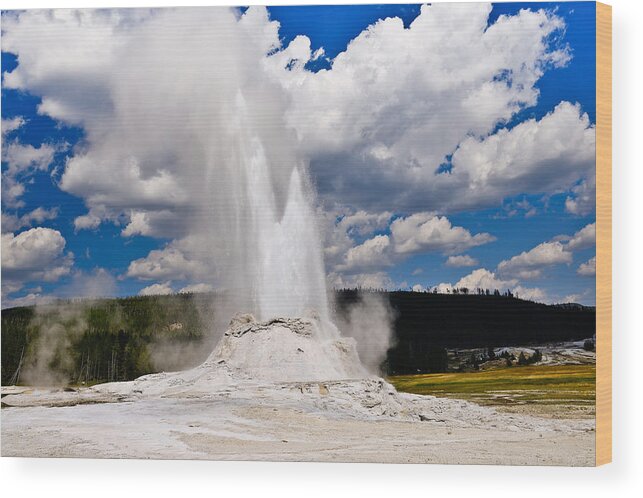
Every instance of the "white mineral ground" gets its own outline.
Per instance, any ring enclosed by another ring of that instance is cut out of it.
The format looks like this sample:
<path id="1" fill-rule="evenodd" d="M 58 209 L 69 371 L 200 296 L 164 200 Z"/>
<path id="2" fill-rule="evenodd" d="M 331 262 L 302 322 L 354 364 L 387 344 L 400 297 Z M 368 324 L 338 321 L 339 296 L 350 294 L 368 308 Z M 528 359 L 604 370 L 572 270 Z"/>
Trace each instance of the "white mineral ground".
<path id="1" fill-rule="evenodd" d="M 399 393 L 383 379 L 368 375 L 360 364 L 353 339 L 318 340 L 320 323 L 317 318 L 277 319 L 261 323 L 246 314 L 235 319 L 210 357 L 200 366 L 183 372 L 150 374 L 130 382 L 110 383 L 73 391 L 17 388 L 4 390 L 2 414 L 2 456 L 308 461 L 544 465 L 593 465 L 595 443 L 594 420 L 557 420 L 503 413 L 465 401 Z"/>

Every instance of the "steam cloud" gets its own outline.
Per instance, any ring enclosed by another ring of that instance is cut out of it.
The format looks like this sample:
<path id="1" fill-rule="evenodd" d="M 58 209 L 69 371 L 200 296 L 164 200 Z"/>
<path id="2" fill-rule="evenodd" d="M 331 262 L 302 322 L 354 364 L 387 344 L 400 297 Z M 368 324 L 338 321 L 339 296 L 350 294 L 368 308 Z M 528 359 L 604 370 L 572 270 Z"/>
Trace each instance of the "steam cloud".
<path id="1" fill-rule="evenodd" d="M 393 332 L 395 313 L 387 298 L 374 292 L 364 292 L 359 295 L 359 300 L 350 307 L 346 318 L 337 318 L 338 325 L 343 334 L 356 339 L 358 354 L 363 364 L 372 374 L 379 374 L 388 349 L 392 346 Z"/>
<path id="2" fill-rule="evenodd" d="M 203 284 L 227 291 L 230 306 L 217 313 L 225 324 L 236 311 L 250 312 L 262 319 L 280 315 L 301 316 L 312 307 L 326 320 L 328 316 L 324 269 L 317 223 L 312 206 L 315 200 L 294 129 L 284 122 L 290 98 L 265 56 L 280 48 L 277 22 L 270 21 L 264 8 L 251 8 L 242 14 L 233 8 L 186 9 L 85 11 L 34 11 L 7 16 L 8 32 L 2 36 L 7 49 L 19 54 L 21 64 L 7 76 L 8 88 L 28 86 L 44 97 L 39 111 L 68 124 L 81 125 L 87 134 L 85 142 L 68 161 L 60 181 L 61 189 L 84 198 L 90 212 L 76 219 L 76 229 L 95 228 L 101 221 L 129 219 L 121 234 L 125 236 L 144 235 L 174 239 L 159 258 L 168 268 L 162 280 L 199 279 Z M 28 62 L 44 56 L 58 67 L 92 67 L 92 71 L 64 71 L 53 81 L 47 75 L 52 68 L 42 66 L 42 72 Z M 130 265 L 137 278 L 154 280 L 158 266 Z M 56 52 L 47 56 L 50 47 L 43 40 L 55 40 Z M 32 26 L 39 26 L 39 36 L 33 36 Z"/>
<path id="3" fill-rule="evenodd" d="M 71 304 L 56 304 L 51 306 L 40 306 L 35 308 L 35 315 L 30 322 L 30 329 L 38 328 L 39 332 L 37 339 L 31 343 L 29 350 L 25 352 L 25 363 L 21 371 L 20 380 L 30 385 L 43 386 L 53 386 L 67 384 L 70 380 L 67 373 L 73 369 L 73 359 L 68 350 L 74 339 L 80 337 L 87 328 L 82 306 Z"/>

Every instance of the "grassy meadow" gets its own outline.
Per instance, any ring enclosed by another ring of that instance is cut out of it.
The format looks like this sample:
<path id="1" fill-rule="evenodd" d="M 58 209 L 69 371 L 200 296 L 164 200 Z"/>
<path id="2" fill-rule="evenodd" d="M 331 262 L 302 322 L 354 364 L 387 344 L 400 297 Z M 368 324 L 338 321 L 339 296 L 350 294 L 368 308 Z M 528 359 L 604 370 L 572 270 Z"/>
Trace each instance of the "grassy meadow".
<path id="1" fill-rule="evenodd" d="M 465 373 L 449 373 L 395 376 L 388 379 L 399 391 L 433 396 L 463 399 L 504 411 L 556 418 L 584 418 L 595 417 L 595 365 L 543 365 L 541 366 L 519 366 L 499 369 Z"/>

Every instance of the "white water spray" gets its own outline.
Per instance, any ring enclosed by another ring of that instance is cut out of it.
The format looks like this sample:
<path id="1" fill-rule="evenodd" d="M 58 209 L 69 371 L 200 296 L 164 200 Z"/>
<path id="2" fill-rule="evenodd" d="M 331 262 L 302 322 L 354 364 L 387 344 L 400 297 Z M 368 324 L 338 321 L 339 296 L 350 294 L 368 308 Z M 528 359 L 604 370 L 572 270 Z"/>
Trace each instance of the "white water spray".
<path id="1" fill-rule="evenodd" d="M 249 312 L 262 322 L 277 317 L 301 317 L 315 313 L 320 319 L 319 334 L 323 340 L 336 338 L 340 335 L 330 320 L 323 259 L 317 221 L 313 209 L 314 193 L 306 180 L 306 174 L 302 165 L 271 164 L 261 139 L 253 131 L 257 121 L 250 125 L 249 111 L 242 93 L 238 92 L 235 101 L 234 120 L 229 129 L 235 144 L 224 168 L 226 187 L 232 195 L 223 196 L 232 206 L 220 206 L 215 201 L 213 210 L 227 213 L 229 220 L 216 226 L 228 226 L 228 232 L 220 235 L 225 237 L 224 252 L 228 263 L 223 274 L 225 287 L 237 312 Z M 213 163 L 209 178 L 221 187 L 221 164 Z M 286 179 L 288 185 L 280 185 Z"/>

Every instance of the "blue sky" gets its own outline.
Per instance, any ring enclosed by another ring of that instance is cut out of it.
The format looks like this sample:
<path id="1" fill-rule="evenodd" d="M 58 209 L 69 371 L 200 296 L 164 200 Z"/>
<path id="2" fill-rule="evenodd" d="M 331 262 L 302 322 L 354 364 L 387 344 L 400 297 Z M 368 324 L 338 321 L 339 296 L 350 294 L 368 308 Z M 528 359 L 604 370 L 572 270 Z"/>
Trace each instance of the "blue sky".
<path id="1" fill-rule="evenodd" d="M 405 86 L 396 87 L 390 78 L 369 90 L 367 79 L 357 93 L 373 91 L 372 105 L 393 106 L 396 115 L 409 115 L 418 121 L 399 133 L 398 143 L 388 139 L 401 127 L 392 117 L 389 129 L 382 124 L 388 115 L 382 110 L 355 135 L 373 137 L 370 143 L 321 136 L 308 122 L 298 131 L 314 184 L 318 186 L 320 202 L 335 230 L 355 213 L 367 213 L 371 230 L 357 225 L 324 242 L 330 255 L 331 239 L 342 240 L 340 252 L 327 257 L 328 280 L 338 287 L 372 283 L 391 288 L 452 286 L 476 270 L 484 269 L 504 288 L 529 289 L 521 294 L 545 302 L 575 301 L 595 304 L 594 279 L 589 268 L 596 248 L 586 238 L 596 217 L 593 206 L 574 202 L 583 191 L 591 197 L 593 169 L 587 160 L 569 166 L 569 158 L 593 154 L 590 137 L 595 119 L 594 3 L 586 2 L 565 3 L 495 3 L 486 20 L 489 29 L 504 18 L 519 17 L 521 9 L 546 10 L 552 31 L 543 35 L 544 53 L 524 55 L 537 58 L 530 73 L 507 81 L 507 92 L 516 92 L 494 116 L 484 116 L 484 125 L 454 126 L 453 133 L 436 129 L 433 134 L 454 137 L 432 162 L 423 163 L 421 131 L 436 110 L 436 94 L 422 90 L 431 86 L 431 74 L 421 75 L 422 64 L 403 68 L 425 85 L 415 84 L 410 75 Z M 125 237 L 123 233 L 136 209 L 126 204 L 100 204 L 100 179 L 78 187 L 68 175 L 69 161 L 96 147 L 100 125 L 45 103 L 73 97 L 79 102 L 86 98 L 92 107 L 92 94 L 65 87 L 65 69 L 78 80 L 87 79 L 87 88 L 103 90 L 94 78 L 92 60 L 72 70 L 64 61 L 46 70 L 37 65 L 47 51 L 21 36 L 20 26 L 38 21 L 3 13 L 17 21 L 3 32 L 3 44 L 21 53 L 2 52 L 3 186 L 3 307 L 93 291 L 97 286 L 108 295 L 134 295 L 155 284 L 160 292 L 175 291 L 197 284 L 216 287 L 214 282 L 204 283 L 188 271 L 164 272 L 157 278 L 131 270 L 132 261 L 149 259 L 152 251 L 179 250 L 184 233 L 150 225 Z M 287 116 L 305 116 L 325 105 L 324 100 L 309 109 L 312 91 L 329 80 L 344 81 L 340 77 L 355 60 L 362 72 L 368 67 L 363 45 L 350 43 L 378 20 L 399 16 L 406 33 L 421 13 L 420 5 L 365 5 L 359 6 L 269 7 L 269 21 L 278 21 L 281 48 L 268 53 L 295 51 L 295 41 L 300 34 L 308 37 L 311 55 L 305 66 L 291 70 L 283 78 L 296 108 Z M 474 192 L 449 171 L 460 172 L 479 156 L 487 138 L 506 140 L 526 122 L 539 130 L 561 102 L 570 102 L 568 112 L 590 120 L 567 138 L 556 133 L 544 136 L 561 137 L 560 151 L 542 164 L 534 146 L 533 159 L 517 156 L 526 172 L 516 184 L 489 181 Z M 16 252 L 19 235 L 39 226 L 51 230 L 47 244 L 58 251 L 33 261 L 21 254 L 5 254 L 5 247 Z M 443 216 L 450 222 L 441 240 L 422 239 L 413 244 L 399 234 L 415 214 L 417 234 Z M 345 86 L 334 91 L 327 110 L 334 106 L 357 122 L 370 113 L 369 107 L 358 108 L 359 97 L 346 101 L 336 96 Z M 419 164 L 423 171 L 447 171 L 423 191 L 418 180 L 405 184 L 407 173 Z M 387 245 L 373 259 L 380 267 L 357 262 L 376 238 Z M 371 36 L 376 52 L 395 42 L 383 28 Z M 468 93 L 444 95 L 455 103 L 485 86 L 472 78 Z M 384 159 L 375 167 L 368 163 L 368 153 L 386 144 Z M 476 261 L 468 266 L 447 266 L 447 258 L 465 255 Z M 104 69 L 110 77 L 127 67 L 117 56 Z M 456 47 L 450 60 L 447 54 L 456 41 L 441 48 L 449 67 L 459 68 Z M 304 74 L 310 89 L 294 89 L 288 77 Z M 415 115 L 413 104 L 403 104 L 411 91 L 427 110 Z M 545 175 L 561 170 L 560 179 L 538 181 L 539 168 L 549 168 Z M 421 37 L 414 47 L 404 47 L 411 62 L 423 49 Z M 90 213 L 100 218 L 84 225 L 76 220 Z M 462 238 L 455 246 L 443 245 L 450 236 Z M 525 80 L 537 97 L 521 93 Z M 7 192 L 14 184 L 25 191 L 16 195 Z M 462 229 L 471 236 L 489 234 L 472 243 Z M 460 186 L 451 194 L 449 176 Z M 506 78 L 501 71 L 489 83 Z M 465 282 L 479 282 L 480 273 Z M 24 70 L 20 78 L 5 79 Z M 544 243 L 543 251 L 529 252 Z M 474 151 L 467 157 L 465 143 Z"/>

